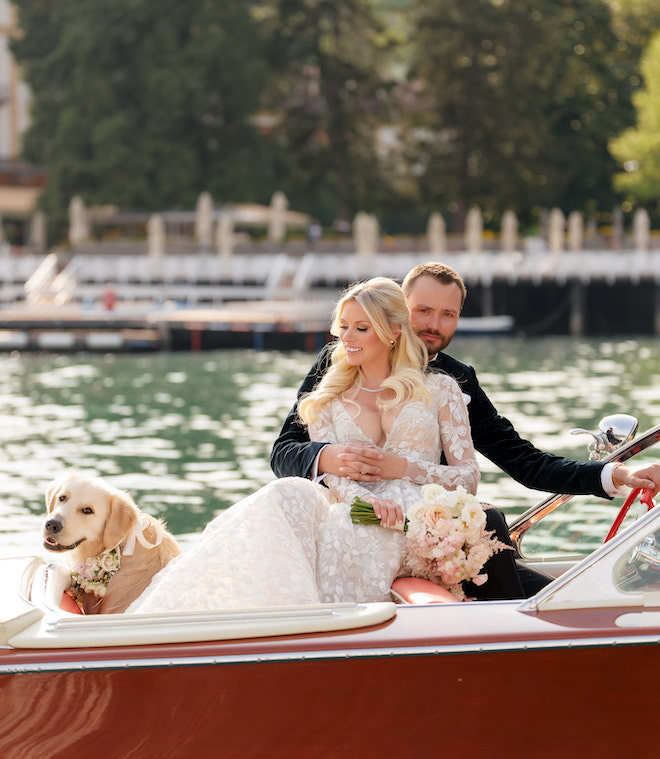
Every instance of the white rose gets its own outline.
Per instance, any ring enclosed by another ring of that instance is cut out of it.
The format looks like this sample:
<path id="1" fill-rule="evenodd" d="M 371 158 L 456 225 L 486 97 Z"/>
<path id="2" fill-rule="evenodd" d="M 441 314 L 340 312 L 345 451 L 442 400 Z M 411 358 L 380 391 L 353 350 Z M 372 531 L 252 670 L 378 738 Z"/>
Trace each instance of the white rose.
<path id="1" fill-rule="evenodd" d="M 472 503 L 464 506 L 461 512 L 460 519 L 463 525 L 465 537 L 468 543 L 474 544 L 480 539 L 486 520 L 486 514 L 478 503 Z"/>
<path id="2" fill-rule="evenodd" d="M 99 569 L 105 572 L 110 572 L 115 571 L 118 567 L 117 557 L 113 552 L 102 554 L 99 558 Z"/>

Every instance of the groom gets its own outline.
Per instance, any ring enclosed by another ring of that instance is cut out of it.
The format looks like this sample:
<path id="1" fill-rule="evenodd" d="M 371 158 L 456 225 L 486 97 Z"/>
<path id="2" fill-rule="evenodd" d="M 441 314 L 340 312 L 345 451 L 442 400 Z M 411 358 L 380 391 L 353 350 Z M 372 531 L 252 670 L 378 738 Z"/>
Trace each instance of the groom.
<path id="1" fill-rule="evenodd" d="M 443 352 L 454 336 L 466 295 L 466 287 L 460 275 L 453 269 L 441 263 L 430 262 L 417 265 L 406 275 L 402 286 L 407 299 L 412 327 L 425 344 L 430 357 L 429 370 L 447 372 L 457 380 L 466 398 L 474 445 L 477 450 L 509 475 L 527 487 L 544 491 L 613 497 L 621 486 L 650 488 L 655 496 L 660 490 L 660 464 L 652 464 L 634 469 L 620 463 L 580 462 L 540 451 L 530 442 L 521 438 L 509 420 L 499 414 L 480 386 L 474 369 Z M 370 482 L 397 477 L 387 453 L 368 446 L 311 442 L 306 429 L 297 418 L 297 405 L 293 406 L 271 451 L 270 465 L 277 477 L 298 476 L 314 479 L 330 473 L 360 481 Z M 511 573 L 498 582 L 492 569 L 489 582 L 475 595 L 491 598 L 515 597 L 532 594 L 550 579 L 523 575 L 524 593 Z M 312 390 L 328 367 L 329 354 L 326 346 L 321 352 L 299 389 L 298 396 Z M 488 509 L 488 529 L 495 529 L 500 539 L 508 532 L 503 516 L 495 509 Z M 495 562 L 508 553 L 503 552 L 489 560 Z"/>

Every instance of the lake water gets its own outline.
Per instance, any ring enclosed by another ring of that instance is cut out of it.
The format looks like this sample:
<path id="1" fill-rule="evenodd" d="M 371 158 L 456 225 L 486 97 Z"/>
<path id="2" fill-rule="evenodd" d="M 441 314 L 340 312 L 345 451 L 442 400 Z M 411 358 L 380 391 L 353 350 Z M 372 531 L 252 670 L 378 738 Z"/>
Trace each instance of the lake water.
<path id="1" fill-rule="evenodd" d="M 130 491 L 142 510 L 163 517 L 185 547 L 219 511 L 274 478 L 268 463 L 270 448 L 313 358 L 312 354 L 240 350 L 208 353 L 165 353 L 118 355 L 0 355 L 0 555 L 41 554 L 40 528 L 44 512 L 44 492 L 50 480 L 71 466 L 103 477 L 114 486 Z M 588 438 L 569 435 L 572 427 L 595 429 L 601 416 L 619 411 L 639 417 L 640 431 L 660 421 L 660 359 L 654 338 L 613 341 L 571 339 L 461 338 L 453 341 L 451 353 L 476 366 L 481 383 L 499 410 L 513 421 L 518 431 L 543 449 L 586 460 Z M 539 501 L 544 494 L 527 491 L 482 459 L 480 495 L 512 516 Z"/>

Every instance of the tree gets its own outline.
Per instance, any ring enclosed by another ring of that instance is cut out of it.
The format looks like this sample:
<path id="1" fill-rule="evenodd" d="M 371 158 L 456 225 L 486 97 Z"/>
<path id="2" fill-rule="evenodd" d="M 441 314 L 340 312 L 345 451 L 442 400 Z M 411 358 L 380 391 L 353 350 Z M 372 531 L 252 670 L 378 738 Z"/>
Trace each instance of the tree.
<path id="1" fill-rule="evenodd" d="M 421 201 L 430 208 L 456 201 L 461 209 L 474 202 L 498 214 L 509 207 L 528 219 L 536 207 L 556 205 L 568 210 L 611 205 L 613 196 L 610 179 L 615 164 L 607 149 L 608 140 L 632 119 L 630 71 L 635 62 L 620 49 L 608 5 L 602 0 L 540 0 L 532 5 L 525 0 L 420 0 L 417 6 L 418 30 L 411 79 L 421 83 L 426 106 L 408 126 L 418 165 Z"/>
<path id="2" fill-rule="evenodd" d="M 357 210 L 374 210 L 388 183 L 380 168 L 377 140 L 377 127 L 386 117 L 386 107 L 391 79 L 384 55 L 391 50 L 391 39 L 369 0 L 273 0 L 266 4 L 265 22 L 271 33 L 271 62 L 278 75 L 280 87 L 272 92 L 270 103 L 283 117 L 279 133 L 284 142 L 288 156 L 286 184 L 297 206 L 349 221 Z"/>
<path id="3" fill-rule="evenodd" d="M 217 200 L 269 199 L 272 188 L 262 186 L 263 143 L 249 121 L 257 109 L 267 73 L 258 28 L 242 0 L 84 0 L 21 0 L 17 7 L 22 36 L 11 45 L 33 94 L 32 123 L 25 136 L 24 153 L 27 160 L 47 167 L 50 178 L 43 197 L 44 208 L 55 217 L 64 218 L 71 196 L 79 193 L 88 204 L 109 204 L 148 210 L 193 206 L 200 192 L 206 190 Z"/>
<path id="4" fill-rule="evenodd" d="M 656 0 L 607 0 L 612 14 L 613 26 L 622 47 L 628 49 L 638 62 L 651 39 L 660 28 L 660 6 Z"/>
<path id="5" fill-rule="evenodd" d="M 619 189 L 632 195 L 634 199 L 642 201 L 660 200 L 660 33 L 651 40 L 642 60 L 641 71 L 646 86 L 633 96 L 637 114 L 637 123 L 611 142 L 611 151 L 624 167 L 625 171 L 616 177 L 616 184 Z"/>

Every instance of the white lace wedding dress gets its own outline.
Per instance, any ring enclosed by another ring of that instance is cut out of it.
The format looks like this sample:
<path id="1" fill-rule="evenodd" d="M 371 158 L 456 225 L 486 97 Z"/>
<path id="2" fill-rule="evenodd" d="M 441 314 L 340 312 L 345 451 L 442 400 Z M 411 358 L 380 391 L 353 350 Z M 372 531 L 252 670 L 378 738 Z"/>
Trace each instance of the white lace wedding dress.
<path id="1" fill-rule="evenodd" d="M 207 526 L 197 543 L 165 567 L 129 609 L 129 613 L 240 608 L 326 602 L 368 602 L 388 599 L 391 582 L 399 575 L 405 555 L 405 533 L 377 526 L 353 525 L 350 516 L 350 504 L 354 496 L 392 498 L 406 508 L 418 499 L 421 486 L 433 482 L 451 488 L 461 485 L 474 493 L 480 475 L 472 446 L 465 402 L 455 381 L 446 375 L 428 375 L 433 402 L 427 408 L 420 400 L 404 405 L 396 417 L 382 449 L 407 457 L 409 463 L 404 479 L 365 484 L 330 475 L 326 477 L 327 488 L 302 478 L 284 478 L 273 482 L 223 512 Z M 335 399 L 310 429 L 311 440 L 373 444 L 351 416 L 351 406 Z M 448 463 L 439 464 L 442 450 Z"/>

